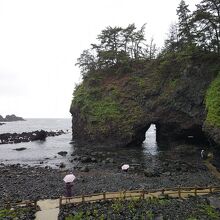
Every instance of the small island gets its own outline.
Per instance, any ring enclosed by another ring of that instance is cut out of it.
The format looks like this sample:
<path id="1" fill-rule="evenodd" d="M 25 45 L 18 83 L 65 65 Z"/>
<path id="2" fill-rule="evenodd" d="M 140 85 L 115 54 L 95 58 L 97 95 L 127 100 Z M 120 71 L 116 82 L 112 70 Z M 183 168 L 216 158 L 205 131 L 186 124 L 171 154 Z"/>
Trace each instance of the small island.
<path id="1" fill-rule="evenodd" d="M 25 120 L 21 117 L 15 116 L 17 115 L 11 114 L 13 115 L 6 115 L 6 117 L 5 118 L 0 115 L 0 122 L 6 122 L 19 121 L 23 121 Z M 5 123 L 0 123 L 0 125 L 3 125 Z"/>

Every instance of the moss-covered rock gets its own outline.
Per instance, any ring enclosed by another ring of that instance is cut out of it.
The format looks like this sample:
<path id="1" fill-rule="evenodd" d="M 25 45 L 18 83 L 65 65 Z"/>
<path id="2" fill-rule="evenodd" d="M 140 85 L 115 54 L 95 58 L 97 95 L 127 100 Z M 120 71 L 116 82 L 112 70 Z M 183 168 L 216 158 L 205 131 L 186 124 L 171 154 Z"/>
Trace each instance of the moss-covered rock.
<path id="1" fill-rule="evenodd" d="M 218 59 L 212 57 L 200 58 L 192 56 L 187 58 L 181 54 L 180 56 L 175 56 L 151 61 L 147 61 L 132 72 L 122 73 L 118 70 L 114 70 L 103 72 L 90 73 L 74 91 L 72 104 L 70 110 L 72 115 L 73 129 L 73 138 L 81 144 L 98 144 L 124 146 L 134 142 L 139 143 L 143 141 L 145 137 L 145 132 L 151 123 L 155 123 L 162 133 L 176 137 L 184 137 L 190 135 L 201 136 L 203 124 L 206 119 L 205 102 L 204 102 L 207 89 L 219 69 Z"/>
<path id="2" fill-rule="evenodd" d="M 206 98 L 206 103 L 207 115 L 206 120 L 204 126 L 204 128 L 207 133 L 215 142 L 220 143 L 220 72 L 213 82 L 210 85 L 207 91 Z"/>

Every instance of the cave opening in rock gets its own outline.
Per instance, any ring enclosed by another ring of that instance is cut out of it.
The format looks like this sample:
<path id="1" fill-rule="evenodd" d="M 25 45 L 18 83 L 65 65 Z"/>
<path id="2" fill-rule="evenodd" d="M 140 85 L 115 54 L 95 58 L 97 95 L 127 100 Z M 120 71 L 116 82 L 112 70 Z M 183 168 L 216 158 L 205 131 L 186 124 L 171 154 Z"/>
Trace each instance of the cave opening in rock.
<path id="1" fill-rule="evenodd" d="M 158 150 L 157 137 L 156 139 L 157 135 L 157 131 L 156 126 L 155 124 L 151 124 L 149 128 L 146 132 L 145 135 L 145 139 L 142 144 L 145 153 L 150 153 L 148 154 L 154 155 L 158 154 Z"/>

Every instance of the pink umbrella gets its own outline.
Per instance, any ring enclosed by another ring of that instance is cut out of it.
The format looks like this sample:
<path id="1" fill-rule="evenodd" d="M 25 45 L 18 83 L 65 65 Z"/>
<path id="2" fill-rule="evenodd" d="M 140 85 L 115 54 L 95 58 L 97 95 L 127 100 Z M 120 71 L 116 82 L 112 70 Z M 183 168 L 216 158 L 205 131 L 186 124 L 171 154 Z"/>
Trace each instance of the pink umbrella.
<path id="1" fill-rule="evenodd" d="M 65 183 L 68 183 L 73 182 L 76 177 L 72 174 L 69 174 L 65 176 L 63 180 L 64 180 Z"/>
<path id="2" fill-rule="evenodd" d="M 124 164 L 121 168 L 123 170 L 128 170 L 129 166 L 128 164 Z"/>

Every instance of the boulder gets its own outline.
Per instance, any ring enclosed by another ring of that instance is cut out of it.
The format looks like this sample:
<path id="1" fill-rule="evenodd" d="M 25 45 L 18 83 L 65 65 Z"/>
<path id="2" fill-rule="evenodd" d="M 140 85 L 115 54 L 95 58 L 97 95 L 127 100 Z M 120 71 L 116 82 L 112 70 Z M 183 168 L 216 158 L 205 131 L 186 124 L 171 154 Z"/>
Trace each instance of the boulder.
<path id="1" fill-rule="evenodd" d="M 66 156 L 67 154 L 67 152 L 65 151 L 61 151 L 56 154 L 58 154 L 62 156 Z"/>
<path id="2" fill-rule="evenodd" d="M 81 162 L 84 163 L 88 163 L 92 162 L 92 158 L 88 156 L 85 156 L 81 158 Z"/>
<path id="3" fill-rule="evenodd" d="M 88 166 L 84 166 L 79 170 L 82 172 L 89 172 L 89 167 Z"/>
<path id="4" fill-rule="evenodd" d="M 207 199 L 210 205 L 211 206 L 219 210 L 220 210 L 220 199 L 216 197 L 213 196 L 208 198 Z"/>
<path id="5" fill-rule="evenodd" d="M 65 168 L 66 166 L 62 161 L 59 166 L 61 168 Z"/>
<path id="6" fill-rule="evenodd" d="M 21 151 L 26 150 L 28 148 L 22 147 L 20 148 L 16 148 L 12 150 Z"/>

